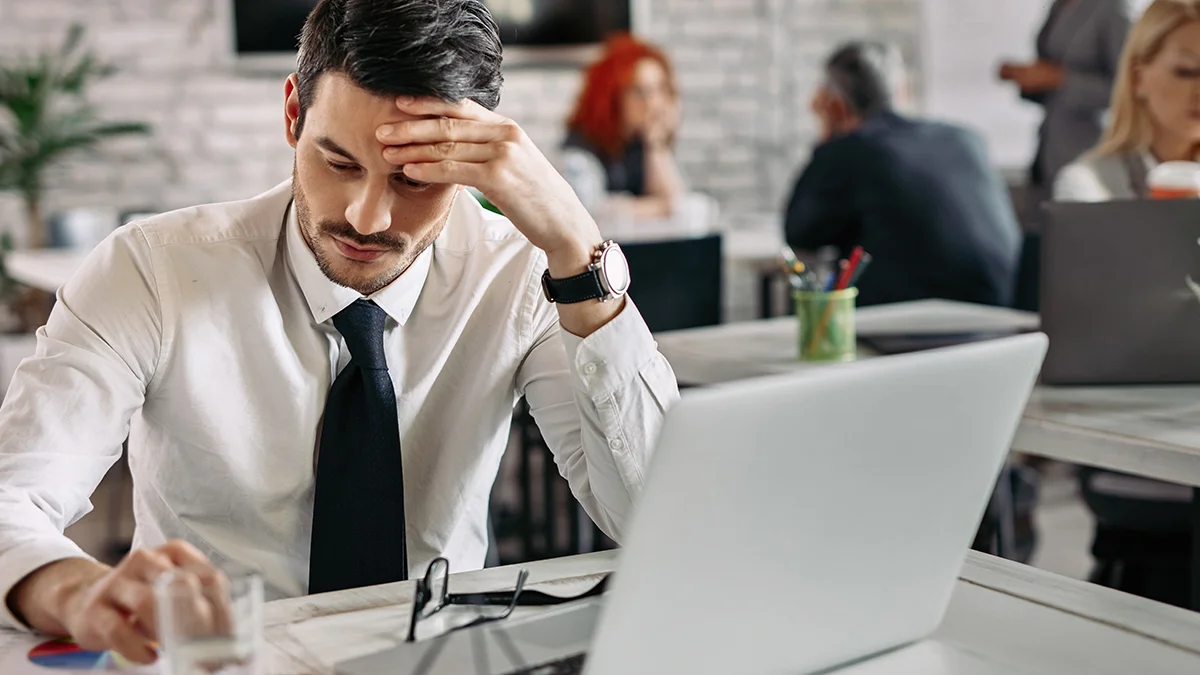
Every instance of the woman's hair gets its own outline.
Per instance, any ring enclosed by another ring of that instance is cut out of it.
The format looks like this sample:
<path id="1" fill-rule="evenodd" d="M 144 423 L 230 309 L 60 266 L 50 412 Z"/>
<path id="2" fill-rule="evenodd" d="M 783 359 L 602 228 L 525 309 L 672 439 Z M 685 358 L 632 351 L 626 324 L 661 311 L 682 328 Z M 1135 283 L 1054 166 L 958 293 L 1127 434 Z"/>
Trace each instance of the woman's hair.
<path id="1" fill-rule="evenodd" d="M 645 59 L 651 59 L 659 63 L 665 71 L 671 93 L 675 95 L 676 87 L 671 63 L 662 51 L 625 33 L 617 33 L 607 41 L 601 58 L 586 70 L 582 91 L 567 125 L 569 130 L 580 135 L 608 158 L 619 157 L 626 141 L 624 133 L 624 121 L 621 117 L 622 96 L 633 83 L 638 63 Z"/>
<path id="2" fill-rule="evenodd" d="M 1093 153 L 1099 156 L 1124 154 L 1146 149 L 1151 144 L 1153 131 L 1146 104 L 1138 96 L 1135 84 L 1137 67 L 1152 62 L 1161 52 L 1168 36 L 1183 25 L 1200 19 L 1200 0 L 1154 0 L 1130 31 L 1121 59 L 1111 102 L 1111 119 L 1102 141 Z"/>

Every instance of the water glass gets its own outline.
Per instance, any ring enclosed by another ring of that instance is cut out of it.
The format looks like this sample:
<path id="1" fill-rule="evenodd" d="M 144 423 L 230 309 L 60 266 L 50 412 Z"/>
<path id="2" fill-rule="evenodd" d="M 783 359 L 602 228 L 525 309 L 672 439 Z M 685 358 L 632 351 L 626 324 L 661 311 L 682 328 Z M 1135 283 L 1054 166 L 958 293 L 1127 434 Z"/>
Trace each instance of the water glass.
<path id="1" fill-rule="evenodd" d="M 155 584 L 158 631 L 160 642 L 160 660 L 163 675 L 260 675 L 264 621 L 263 614 L 263 586 L 261 576 L 251 571 L 221 572 L 221 583 L 201 583 L 196 575 L 183 568 L 164 573 Z"/>

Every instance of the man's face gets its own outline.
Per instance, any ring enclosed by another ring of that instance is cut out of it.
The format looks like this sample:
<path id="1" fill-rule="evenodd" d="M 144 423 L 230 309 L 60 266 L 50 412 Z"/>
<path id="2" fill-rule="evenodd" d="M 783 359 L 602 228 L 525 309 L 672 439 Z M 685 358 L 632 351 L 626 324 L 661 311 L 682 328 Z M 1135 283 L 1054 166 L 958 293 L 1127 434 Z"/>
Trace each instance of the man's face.
<path id="1" fill-rule="evenodd" d="M 391 283 L 435 240 L 444 225 L 459 186 L 416 183 L 406 178 L 400 168 L 385 161 L 375 132 L 381 125 L 415 119 L 398 110 L 392 98 L 372 95 L 338 72 L 322 75 L 312 103 L 306 112 L 299 139 L 294 135 L 300 105 L 293 75 L 286 88 L 287 137 L 295 152 L 293 188 L 299 226 L 323 273 L 331 280 L 367 296 Z"/>
<path id="2" fill-rule="evenodd" d="M 810 103 L 811 110 L 818 119 L 821 140 L 828 140 L 833 136 L 839 123 L 838 114 L 838 99 L 829 89 L 828 84 L 822 84 L 817 89 Z"/>

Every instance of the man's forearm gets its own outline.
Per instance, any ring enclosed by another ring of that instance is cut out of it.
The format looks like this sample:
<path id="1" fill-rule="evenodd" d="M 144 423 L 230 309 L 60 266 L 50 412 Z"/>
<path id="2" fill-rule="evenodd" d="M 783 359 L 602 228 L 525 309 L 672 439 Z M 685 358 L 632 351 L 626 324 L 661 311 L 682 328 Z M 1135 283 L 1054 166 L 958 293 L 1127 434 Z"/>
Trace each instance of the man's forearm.
<path id="1" fill-rule="evenodd" d="M 598 300 L 592 300 L 576 303 L 557 305 L 561 327 L 567 331 L 581 338 L 587 337 L 608 323 L 620 313 L 624 306 L 624 298 L 614 301 L 606 302 Z M 547 253 L 550 273 L 553 278 L 568 278 L 585 272 L 592 261 L 592 253 L 601 242 L 597 241 L 591 246 L 583 244 Z"/>
<path id="2" fill-rule="evenodd" d="M 66 603 L 81 590 L 107 574 L 109 567 L 85 558 L 70 558 L 50 563 L 33 572 L 20 581 L 10 592 L 5 601 L 11 612 L 33 630 L 49 634 L 66 636 L 70 634 L 63 622 Z"/>

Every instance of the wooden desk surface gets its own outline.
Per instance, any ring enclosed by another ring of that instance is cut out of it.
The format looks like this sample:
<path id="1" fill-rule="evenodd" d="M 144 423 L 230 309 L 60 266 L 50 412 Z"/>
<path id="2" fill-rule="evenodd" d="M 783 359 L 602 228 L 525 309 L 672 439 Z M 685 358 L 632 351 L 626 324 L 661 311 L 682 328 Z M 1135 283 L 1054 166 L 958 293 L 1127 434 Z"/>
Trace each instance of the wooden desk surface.
<path id="1" fill-rule="evenodd" d="M 1124 387 L 1083 388 L 1038 386 L 1034 392 L 1015 439 L 1013 450 L 1193 486 L 1200 486 L 1200 386 Z M 656 334 L 659 348 L 673 366 L 682 384 L 706 385 L 757 376 L 800 371 L 820 367 L 796 361 L 797 324 L 792 316 L 768 321 L 749 322 Z M 1031 329 L 1037 325 L 1037 316 L 1012 310 L 941 301 L 924 301 L 861 309 L 858 313 L 859 331 L 903 333 L 977 331 L 1005 328 Z M 860 349 L 860 359 L 874 355 Z"/>

